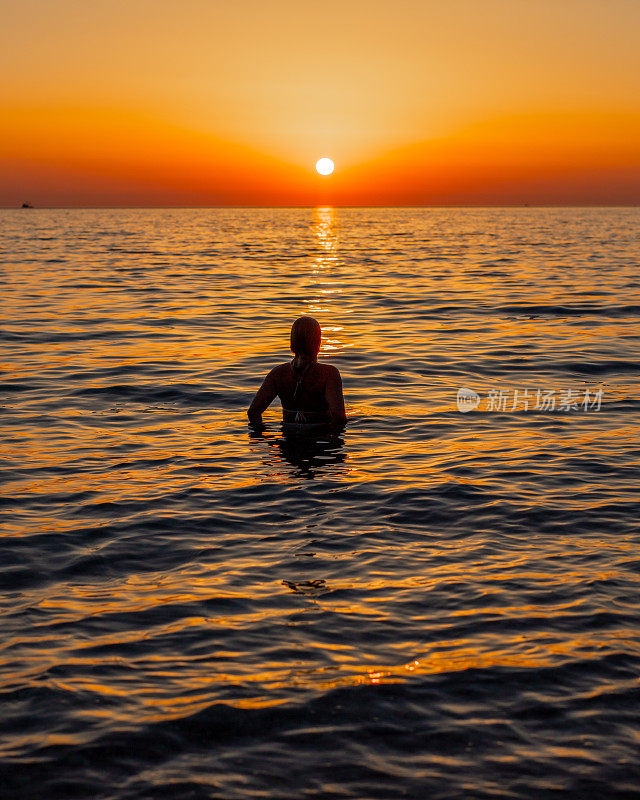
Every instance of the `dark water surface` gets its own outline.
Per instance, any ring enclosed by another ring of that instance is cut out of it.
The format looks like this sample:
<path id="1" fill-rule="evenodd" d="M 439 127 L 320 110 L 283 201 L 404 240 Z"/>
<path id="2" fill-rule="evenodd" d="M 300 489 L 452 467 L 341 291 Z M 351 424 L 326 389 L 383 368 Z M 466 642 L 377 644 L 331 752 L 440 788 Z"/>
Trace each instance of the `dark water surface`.
<path id="1" fill-rule="evenodd" d="M 526 209 L 6 211 L 2 213 L 2 479 L 0 721 L 3 795 L 12 798 L 428 798 L 638 797 L 640 793 L 640 590 L 639 413 L 640 219 L 638 209 Z M 342 437 L 307 441 L 284 440 L 273 408 L 265 435 L 250 435 L 244 411 L 267 369 L 288 358 L 288 327 L 303 312 L 318 317 L 324 332 L 322 356 L 342 371 L 350 423 Z M 478 409 L 461 414 L 455 400 L 460 387 L 478 392 Z M 553 393 L 555 408 L 536 409 L 541 392 Z"/>

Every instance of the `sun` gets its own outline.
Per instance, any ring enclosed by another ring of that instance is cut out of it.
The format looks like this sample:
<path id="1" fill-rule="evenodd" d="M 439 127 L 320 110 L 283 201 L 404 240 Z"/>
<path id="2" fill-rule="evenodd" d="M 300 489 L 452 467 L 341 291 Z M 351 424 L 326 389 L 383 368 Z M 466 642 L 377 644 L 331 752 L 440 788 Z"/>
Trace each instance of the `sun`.
<path id="1" fill-rule="evenodd" d="M 316 164 L 316 168 L 317 172 L 321 175 L 330 175 L 334 170 L 334 162 L 330 158 L 324 157 L 318 160 Z"/>

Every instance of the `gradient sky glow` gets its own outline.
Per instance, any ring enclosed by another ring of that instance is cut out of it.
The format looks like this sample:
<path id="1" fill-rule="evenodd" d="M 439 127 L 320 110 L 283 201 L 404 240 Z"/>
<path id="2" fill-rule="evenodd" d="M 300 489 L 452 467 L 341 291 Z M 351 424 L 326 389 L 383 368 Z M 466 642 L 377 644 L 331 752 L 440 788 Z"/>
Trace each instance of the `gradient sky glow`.
<path id="1" fill-rule="evenodd" d="M 411 204 L 640 203 L 640 2 L 629 0 L 332 0 L 320 3 L 291 0 L 25 0 L 0 0 L 2 27 L 0 106 L 0 205 L 12 207 L 28 199 L 37 206 Z M 333 158 L 337 171 L 328 179 L 317 175 L 314 163 L 323 155 Z"/>

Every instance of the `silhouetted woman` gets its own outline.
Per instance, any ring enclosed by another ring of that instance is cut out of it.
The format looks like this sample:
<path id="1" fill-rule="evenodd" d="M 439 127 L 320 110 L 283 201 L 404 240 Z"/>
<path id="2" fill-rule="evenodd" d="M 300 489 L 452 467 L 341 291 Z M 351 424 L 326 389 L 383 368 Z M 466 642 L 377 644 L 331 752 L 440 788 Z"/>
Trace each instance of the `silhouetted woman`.
<path id="1" fill-rule="evenodd" d="M 277 395 L 280 399 L 283 410 L 283 428 L 285 432 L 309 432 L 329 425 L 335 430 L 343 426 L 346 420 L 341 377 L 337 367 L 317 361 L 321 338 L 321 327 L 313 317 L 303 316 L 295 321 L 291 329 L 290 346 L 294 356 L 293 360 L 275 367 L 266 377 L 248 409 L 249 422 L 253 425 L 261 425 L 263 413 Z"/>

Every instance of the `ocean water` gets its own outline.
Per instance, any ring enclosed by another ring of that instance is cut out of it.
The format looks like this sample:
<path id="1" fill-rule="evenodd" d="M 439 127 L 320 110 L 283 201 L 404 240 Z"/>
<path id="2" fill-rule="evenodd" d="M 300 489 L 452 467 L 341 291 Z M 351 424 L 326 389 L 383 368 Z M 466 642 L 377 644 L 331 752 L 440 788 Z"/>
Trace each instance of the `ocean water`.
<path id="1" fill-rule="evenodd" d="M 0 567 L 0 743 L 2 794 L 12 798 L 473 798 L 638 797 L 640 793 L 640 593 L 639 410 L 640 218 L 638 209 L 323 209 L 39 210 L 1 212 L 3 509 Z M 249 431 L 245 410 L 268 369 L 287 358 L 291 321 L 304 312 L 319 318 L 324 334 L 321 356 L 342 371 L 349 423 L 341 436 L 306 440 L 283 438 L 276 406 L 267 413 L 264 434 Z M 461 387 L 472 400 L 457 408 Z"/>

